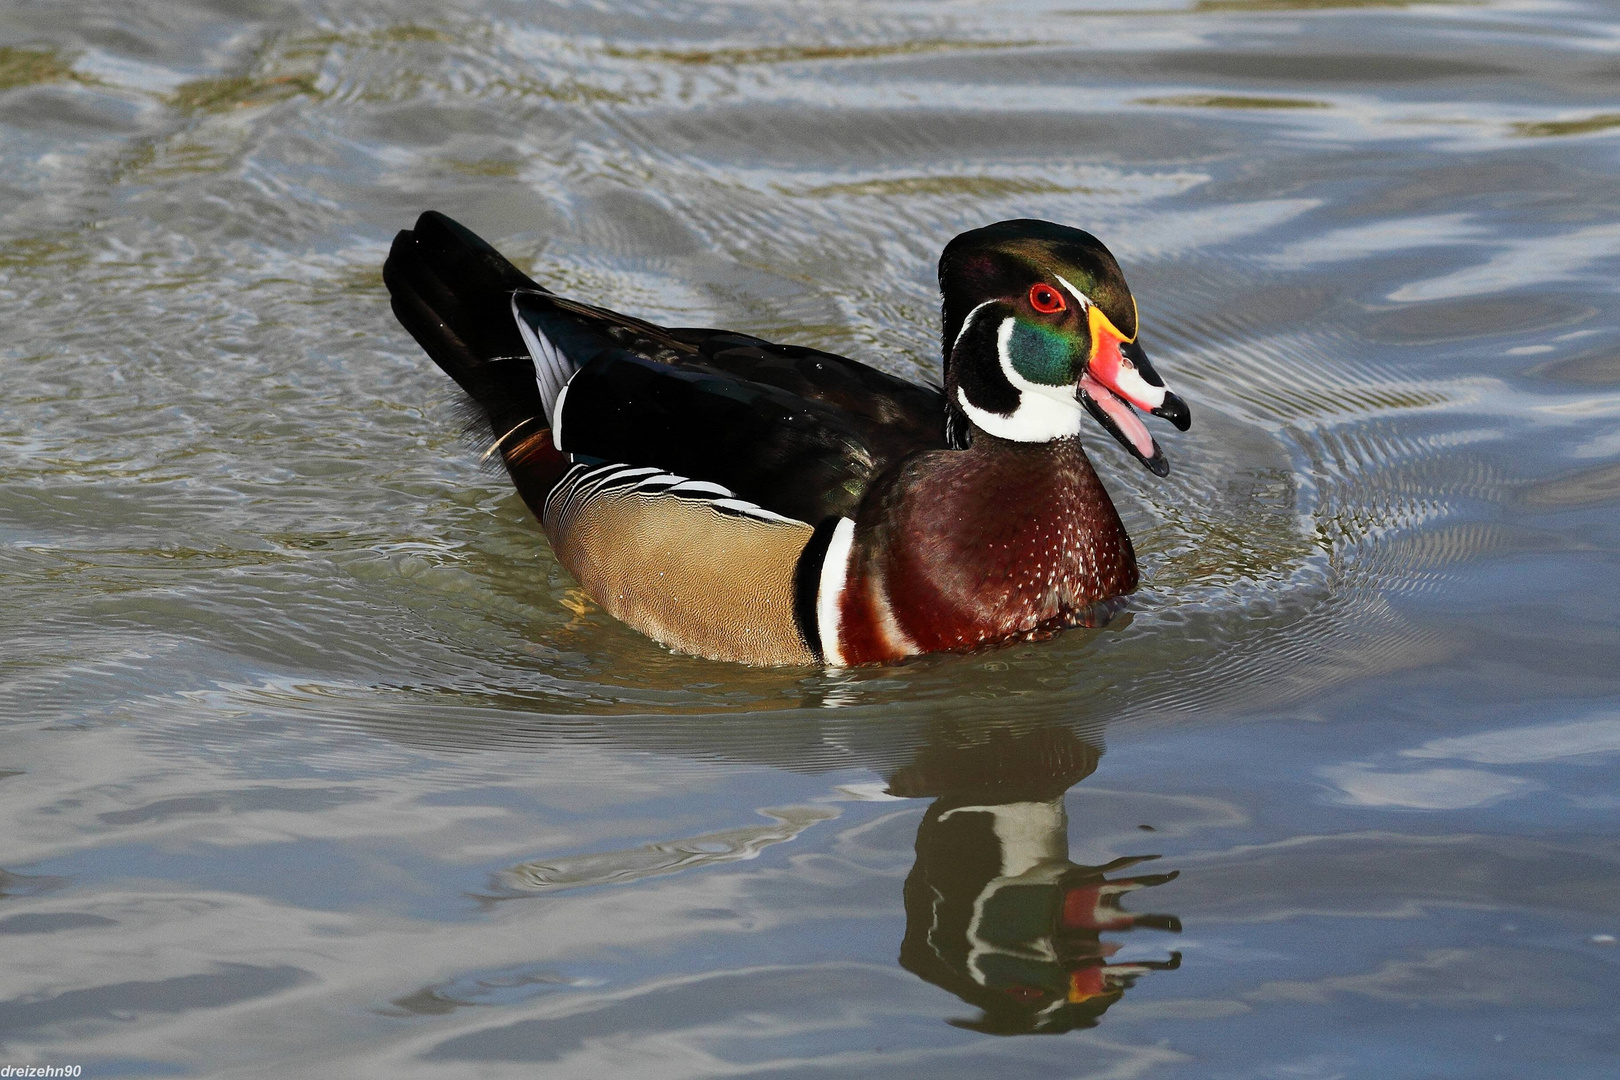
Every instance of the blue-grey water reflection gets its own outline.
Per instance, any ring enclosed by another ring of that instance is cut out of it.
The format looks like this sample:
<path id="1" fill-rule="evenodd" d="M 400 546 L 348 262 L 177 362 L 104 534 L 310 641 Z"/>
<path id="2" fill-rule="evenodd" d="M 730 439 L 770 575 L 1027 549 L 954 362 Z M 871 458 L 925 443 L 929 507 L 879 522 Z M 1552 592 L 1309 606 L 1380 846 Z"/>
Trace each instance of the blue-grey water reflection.
<path id="1" fill-rule="evenodd" d="M 1620 255 L 1620 13 L 1612 4 L 1213 0 L 1173 5 L 828 3 L 92 0 L 8 5 L 0 31 L 0 1049 L 8 1063 L 83 1064 L 86 1075 L 1003 1076 L 1610 1076 L 1620 1045 L 1620 799 L 1620 307 L 1613 284 Z M 602 615 L 557 568 L 522 503 L 464 442 L 452 389 L 390 317 L 379 269 L 392 234 L 430 206 L 465 220 L 553 288 L 675 325 L 716 325 L 853 354 L 918 380 L 938 371 L 934 258 L 954 233 L 1003 217 L 1041 216 L 1092 229 L 1118 254 L 1140 303 L 1145 347 L 1198 415 L 1192 432 L 1160 434 L 1174 471 L 1157 481 L 1099 432 L 1087 443 L 1140 551 L 1145 584 L 1113 626 L 986 653 L 844 672 L 755 671 L 668 654 Z"/>

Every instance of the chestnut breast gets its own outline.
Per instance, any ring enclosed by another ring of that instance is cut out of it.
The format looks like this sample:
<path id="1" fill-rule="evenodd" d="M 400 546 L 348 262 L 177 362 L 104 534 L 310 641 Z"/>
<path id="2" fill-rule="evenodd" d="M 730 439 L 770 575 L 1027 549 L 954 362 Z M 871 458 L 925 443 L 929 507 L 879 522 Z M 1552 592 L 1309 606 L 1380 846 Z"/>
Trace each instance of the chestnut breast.
<path id="1" fill-rule="evenodd" d="M 858 523 L 868 535 L 857 567 L 883 595 L 899 627 L 922 651 L 957 650 L 1037 630 L 1057 628 L 1097 601 L 1130 592 L 1138 582 L 1134 551 L 1113 504 L 1076 437 L 1043 443 L 1013 443 L 978 432 L 967 450 L 927 452 L 910 458 L 887 478 L 877 498 L 869 499 Z"/>

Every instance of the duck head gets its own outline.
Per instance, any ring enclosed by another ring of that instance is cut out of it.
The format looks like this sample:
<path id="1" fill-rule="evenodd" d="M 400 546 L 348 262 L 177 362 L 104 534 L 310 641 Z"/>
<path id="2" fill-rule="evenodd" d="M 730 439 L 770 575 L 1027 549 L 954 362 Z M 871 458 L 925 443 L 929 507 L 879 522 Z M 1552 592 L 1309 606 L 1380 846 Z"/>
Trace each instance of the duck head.
<path id="1" fill-rule="evenodd" d="M 946 247 L 938 264 L 943 302 L 943 338 L 948 440 L 959 448 L 969 444 L 973 427 L 999 438 L 1019 442 L 1043 442 L 1078 435 L 1082 410 L 1087 411 L 1155 475 L 1168 475 L 1168 462 L 1135 410 L 1141 409 L 1187 431 L 1191 415 L 1185 403 L 1165 386 L 1139 345 L 1137 307 L 1115 259 L 1103 244 L 1088 232 L 1045 221 L 1021 219 L 1004 221 L 958 235 Z"/>

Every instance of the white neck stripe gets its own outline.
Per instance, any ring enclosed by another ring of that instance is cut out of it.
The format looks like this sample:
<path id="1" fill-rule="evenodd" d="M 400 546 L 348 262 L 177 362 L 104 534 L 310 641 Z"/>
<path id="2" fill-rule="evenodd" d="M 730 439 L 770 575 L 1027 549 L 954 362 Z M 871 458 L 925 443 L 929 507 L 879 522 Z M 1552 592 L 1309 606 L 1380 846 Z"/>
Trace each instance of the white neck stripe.
<path id="1" fill-rule="evenodd" d="M 1011 414 L 1000 414 L 973 405 L 958 384 L 957 402 L 975 425 L 994 436 L 1016 442 L 1045 442 L 1078 435 L 1081 427 L 1081 405 L 1071 389 L 1034 383 L 1020 375 L 1011 364 L 1010 343 L 1017 317 L 1009 316 L 999 326 L 997 334 L 997 350 L 1000 369 L 1005 379 L 1020 392 L 1019 404 Z"/>
<path id="2" fill-rule="evenodd" d="M 997 302 L 996 300 L 992 299 L 982 302 L 973 308 L 965 317 L 962 325 L 952 344 L 951 350 L 953 355 L 957 347 L 968 330 L 977 314 L 985 307 Z"/>
<path id="3" fill-rule="evenodd" d="M 1034 382 L 1021 375 L 1013 365 L 1010 353 L 1011 338 L 1017 319 L 1009 316 L 998 329 L 997 346 L 999 365 L 1004 375 L 1013 386 L 1025 394 L 1031 393 L 1045 397 L 1077 410 L 1082 408 L 1073 385 L 1054 385 Z"/>

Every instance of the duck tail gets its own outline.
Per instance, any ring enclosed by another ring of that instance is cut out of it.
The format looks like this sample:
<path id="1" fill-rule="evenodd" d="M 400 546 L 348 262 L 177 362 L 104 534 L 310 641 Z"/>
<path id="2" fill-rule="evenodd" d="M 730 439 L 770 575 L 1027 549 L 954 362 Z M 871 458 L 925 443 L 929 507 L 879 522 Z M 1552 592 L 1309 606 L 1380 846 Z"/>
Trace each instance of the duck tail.
<path id="1" fill-rule="evenodd" d="M 487 417 L 496 440 L 533 420 L 547 427 L 547 416 L 533 361 L 512 312 L 511 299 L 515 291 L 547 292 L 480 237 L 443 214 L 429 210 L 420 216 L 414 228 L 398 232 L 382 271 L 394 314 L 436 364 L 470 396 Z"/>
<path id="2" fill-rule="evenodd" d="M 432 360 L 466 392 L 488 421 L 493 440 L 483 458 L 499 453 L 521 496 L 539 516 L 546 497 L 570 461 L 556 449 L 550 431 L 549 410 L 570 370 L 553 350 L 541 352 L 545 377 L 537 381 L 536 360 L 512 310 L 514 293 L 547 293 L 480 237 L 440 212 L 423 212 L 414 228 L 398 233 L 382 270 L 394 313 Z"/>

